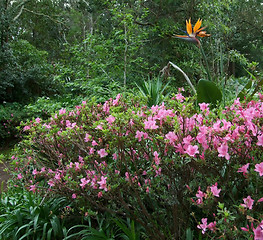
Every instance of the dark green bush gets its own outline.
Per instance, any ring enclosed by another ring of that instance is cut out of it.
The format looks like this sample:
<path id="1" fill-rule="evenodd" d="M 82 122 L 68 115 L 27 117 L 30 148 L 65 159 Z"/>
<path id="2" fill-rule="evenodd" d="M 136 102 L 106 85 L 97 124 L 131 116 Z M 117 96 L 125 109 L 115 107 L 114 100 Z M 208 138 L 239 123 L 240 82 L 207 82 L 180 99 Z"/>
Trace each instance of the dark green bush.
<path id="1" fill-rule="evenodd" d="M 24 40 L 19 40 L 8 43 L 6 43 L 4 48 L 0 53 L 0 80 L 1 78 L 0 87 L 0 102 L 6 101 L 11 102 L 17 101 L 18 102 L 27 102 L 31 99 L 38 96 L 54 93 L 60 87 L 54 83 L 52 75 L 54 70 L 52 64 L 49 64 L 47 60 L 47 52 L 39 50 L 32 45 L 28 42 Z"/>
<path id="2" fill-rule="evenodd" d="M 6 103 L 6 102 L 1 105 L 0 106 L 0 147 L 18 138 L 19 136 L 19 132 L 17 128 L 17 126 L 19 126 L 21 121 L 27 121 L 27 120 L 30 115 L 27 110 L 26 110 L 22 104 L 16 102 L 12 103 Z"/>

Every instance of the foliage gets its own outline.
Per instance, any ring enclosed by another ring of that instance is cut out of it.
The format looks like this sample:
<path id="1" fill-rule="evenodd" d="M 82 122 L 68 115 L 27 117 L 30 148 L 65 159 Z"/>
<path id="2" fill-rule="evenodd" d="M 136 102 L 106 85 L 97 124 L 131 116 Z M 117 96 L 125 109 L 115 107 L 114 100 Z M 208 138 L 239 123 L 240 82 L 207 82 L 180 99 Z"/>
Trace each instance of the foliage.
<path id="1" fill-rule="evenodd" d="M 198 237 L 198 229 L 210 235 L 240 238 L 247 235 L 239 228 L 246 225 L 247 217 L 252 217 L 256 226 L 256 221 L 261 221 L 261 178 L 258 173 L 262 159 L 262 135 L 261 131 L 262 117 L 262 95 L 255 101 L 241 103 L 237 99 L 232 105 L 217 113 L 217 109 L 210 112 L 208 104 L 200 104 L 201 112 L 195 112 L 193 99 L 184 97 L 179 93 L 164 105 L 154 106 L 149 109 L 132 100 L 123 101 L 119 95 L 103 104 L 91 102 L 76 106 L 76 110 L 70 111 L 62 109 L 46 121 L 38 119 L 24 126 L 23 130 L 29 134 L 27 139 L 20 144 L 22 151 L 16 153 L 13 157 L 19 168 L 18 172 L 19 184 L 23 183 L 41 193 L 43 187 L 74 200 L 84 214 L 88 210 L 103 212 L 108 211 L 114 214 L 128 216 L 143 226 L 149 239 L 164 239 L 183 238 L 187 235 L 185 229 L 191 228 Z M 246 206 L 242 208 L 243 200 L 247 195 L 259 202 L 252 208 Z M 244 176 L 239 169 L 249 163 L 250 169 L 249 173 L 243 170 Z M 218 207 L 218 212 L 212 211 Z"/>
<path id="2" fill-rule="evenodd" d="M 5 45 L 4 51 L 1 51 L 0 56 L 0 62 L 2 67 L 0 73 L 1 82 L 0 87 L 0 102 L 6 101 L 11 102 L 15 101 L 24 102 L 28 102 L 31 98 L 42 95 L 46 94 L 50 94 L 55 91 L 58 86 L 55 86 L 52 79 L 52 65 L 48 63 L 46 59 L 47 53 L 43 51 L 40 51 L 26 41 L 20 40 Z"/>
<path id="3" fill-rule="evenodd" d="M 0 142 L 1 142 L 0 146 L 2 146 L 2 144 L 6 144 L 9 140 L 13 140 L 14 138 L 18 138 L 20 132 L 16 129 L 18 125 L 19 126 L 21 121 L 27 121 L 28 117 L 30 116 L 27 111 L 23 107 L 23 105 L 15 102 L 16 103 L 5 103 L 1 105 L 0 106 Z"/>
<path id="4" fill-rule="evenodd" d="M 222 94 L 220 90 L 216 85 L 215 83 L 207 80 L 202 79 L 200 80 L 199 81 L 197 87 L 197 99 L 198 103 L 204 103 L 202 102 L 209 103 L 212 105 L 215 105 L 222 100 Z"/>
<path id="5" fill-rule="evenodd" d="M 63 239 L 63 237 L 66 233 L 65 222 L 66 212 L 69 211 L 70 207 L 67 200 L 63 197 L 55 198 L 48 196 L 42 197 L 21 188 L 13 188 L 8 190 L 8 194 L 1 194 L 0 213 L 0 235 L 1 239 L 22 239 Z"/>
<path id="6" fill-rule="evenodd" d="M 141 93 L 147 100 L 147 105 L 149 108 L 155 105 L 159 105 L 168 95 L 170 93 L 167 93 L 164 97 L 163 94 L 170 82 L 171 81 L 167 82 L 163 87 L 162 81 L 160 77 L 159 77 L 155 79 L 148 79 L 148 81 L 142 81 L 140 82 L 142 83 L 136 84 Z"/>
<path id="7" fill-rule="evenodd" d="M 93 239 L 100 240 L 104 240 L 102 239 L 109 240 L 121 239 L 130 240 L 137 240 L 142 239 L 141 236 L 143 236 L 143 228 L 128 218 L 126 222 L 120 218 L 113 217 L 109 214 L 104 214 L 100 216 L 98 214 L 96 217 L 96 221 L 89 216 L 84 220 L 88 222 L 86 225 L 76 225 L 69 229 L 68 235 L 64 240 L 70 239 L 74 239 L 77 237 L 83 240 Z M 95 223 L 98 226 L 94 227 Z M 70 233 L 75 231 L 75 233 L 71 234 Z"/>

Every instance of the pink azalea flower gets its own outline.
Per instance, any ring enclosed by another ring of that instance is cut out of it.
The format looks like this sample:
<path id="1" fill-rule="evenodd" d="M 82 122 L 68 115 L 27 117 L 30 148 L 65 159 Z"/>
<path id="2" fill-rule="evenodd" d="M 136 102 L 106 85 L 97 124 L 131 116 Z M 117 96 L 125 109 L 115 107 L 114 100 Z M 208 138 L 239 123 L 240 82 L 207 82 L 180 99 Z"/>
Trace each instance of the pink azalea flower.
<path id="1" fill-rule="evenodd" d="M 98 198 L 101 198 L 103 195 L 104 194 L 100 191 L 98 194 Z"/>
<path id="2" fill-rule="evenodd" d="M 54 178 L 58 180 L 62 179 L 61 178 L 60 173 L 56 173 Z"/>
<path id="3" fill-rule="evenodd" d="M 79 162 L 75 162 L 75 169 L 76 171 L 80 170 L 80 163 Z"/>
<path id="4" fill-rule="evenodd" d="M 48 184 L 50 187 L 55 186 L 55 183 L 51 178 L 48 182 Z"/>
<path id="5" fill-rule="evenodd" d="M 208 149 L 207 139 L 205 134 L 200 132 L 200 134 L 199 132 L 196 138 L 199 143 L 203 145 L 201 146 L 205 149 L 204 150 Z"/>
<path id="6" fill-rule="evenodd" d="M 103 130 L 103 128 L 100 123 L 95 129 Z"/>
<path id="7" fill-rule="evenodd" d="M 107 120 L 109 124 L 112 124 L 115 120 L 115 116 L 114 118 L 111 114 L 108 118 L 105 119 Z"/>
<path id="8" fill-rule="evenodd" d="M 62 115 L 66 113 L 66 109 L 60 109 L 59 111 L 59 115 Z"/>
<path id="9" fill-rule="evenodd" d="M 236 98 L 238 99 L 234 100 L 234 104 L 238 106 L 240 106 L 240 102 L 239 99 L 241 98 Z"/>
<path id="10" fill-rule="evenodd" d="M 208 226 L 207 223 L 207 218 L 202 218 L 201 222 L 202 220 L 202 224 L 197 225 L 197 229 L 198 228 L 202 230 L 202 234 L 204 234 Z"/>
<path id="11" fill-rule="evenodd" d="M 86 178 L 82 178 L 81 181 L 80 187 L 81 186 L 83 188 L 90 182 L 89 178 L 88 181 Z"/>
<path id="12" fill-rule="evenodd" d="M 193 136 L 192 138 L 189 134 L 187 137 L 183 138 L 183 143 L 187 145 L 191 144 L 192 140 L 193 142 Z"/>
<path id="13" fill-rule="evenodd" d="M 36 190 L 36 185 L 31 185 L 29 189 L 30 192 L 31 190 L 34 194 Z"/>
<path id="14" fill-rule="evenodd" d="M 117 160 L 117 154 L 116 153 L 112 153 L 114 154 L 112 155 L 114 160 Z"/>
<path id="15" fill-rule="evenodd" d="M 154 154 L 154 156 L 155 164 L 158 165 L 160 164 L 160 160 L 159 155 L 156 150 L 153 154 Z"/>
<path id="16" fill-rule="evenodd" d="M 146 193 L 149 193 L 149 187 L 147 185 L 146 189 Z"/>
<path id="17" fill-rule="evenodd" d="M 259 163 L 261 164 L 256 164 L 255 166 L 255 170 L 253 171 L 259 172 L 259 175 L 262 176 L 263 174 L 263 162 Z"/>
<path id="18" fill-rule="evenodd" d="M 206 194 L 200 190 L 200 185 L 196 194 L 196 197 L 200 199 L 203 199 L 201 198 L 206 197 Z"/>
<path id="19" fill-rule="evenodd" d="M 41 121 L 41 118 L 37 118 L 34 120 L 38 123 L 42 122 Z"/>
<path id="20" fill-rule="evenodd" d="M 115 100 L 113 100 L 113 106 L 117 105 L 121 96 L 119 93 L 118 95 L 117 95 Z"/>
<path id="21" fill-rule="evenodd" d="M 99 189 L 104 189 L 105 191 L 109 190 L 107 189 L 107 185 L 106 181 L 107 177 L 101 176 L 101 180 L 97 182 L 100 186 Z"/>
<path id="22" fill-rule="evenodd" d="M 213 124 L 213 130 L 216 132 L 220 131 L 220 128 L 221 120 L 217 120 L 217 122 Z"/>
<path id="23" fill-rule="evenodd" d="M 226 131 L 232 126 L 231 122 L 227 121 L 224 119 L 222 119 L 222 121 L 223 125 L 222 130 L 226 130 Z"/>
<path id="24" fill-rule="evenodd" d="M 156 129 L 160 127 L 156 125 L 156 120 L 147 120 L 149 121 L 145 120 L 144 123 L 145 124 L 144 128 L 147 129 Z"/>
<path id="25" fill-rule="evenodd" d="M 228 153 L 228 145 L 226 143 L 222 144 L 219 148 L 218 146 L 218 149 L 217 149 L 219 153 L 218 156 L 220 157 L 224 157 L 228 160 L 230 159 L 230 155 Z"/>
<path id="26" fill-rule="evenodd" d="M 110 102 L 106 101 L 103 106 L 103 111 L 107 113 L 109 112 L 109 103 Z"/>
<path id="27" fill-rule="evenodd" d="M 94 148 L 90 148 L 89 154 L 90 152 L 91 156 L 95 151 L 95 149 Z"/>
<path id="28" fill-rule="evenodd" d="M 253 227 L 254 236 L 254 240 L 263 240 L 263 229 L 262 231 L 263 227 L 263 220 L 257 227 L 255 230 Z"/>
<path id="29" fill-rule="evenodd" d="M 181 93 L 177 93 L 179 94 L 176 94 L 176 98 L 178 101 L 183 102 L 185 98 Z"/>
<path id="30" fill-rule="evenodd" d="M 73 195 L 72 193 L 72 199 L 76 199 L 77 197 L 78 196 L 74 193 Z"/>
<path id="31" fill-rule="evenodd" d="M 219 195 L 220 191 L 222 190 L 217 188 L 217 183 L 214 184 L 216 185 L 213 185 L 210 187 L 211 191 L 212 192 L 214 196 L 219 197 Z"/>
<path id="32" fill-rule="evenodd" d="M 216 221 L 209 223 L 207 226 L 208 229 L 214 232 L 216 229 Z"/>
<path id="33" fill-rule="evenodd" d="M 199 106 L 202 111 L 209 110 L 209 103 L 199 103 Z"/>
<path id="34" fill-rule="evenodd" d="M 169 133 L 165 135 L 165 138 L 169 140 L 170 142 L 169 143 L 171 144 L 175 142 L 178 138 L 176 134 L 173 132 L 169 132 Z"/>
<path id="35" fill-rule="evenodd" d="M 108 153 L 104 150 L 106 149 L 100 149 L 98 152 L 98 153 L 100 156 L 100 158 L 102 158 L 108 155 Z"/>
<path id="36" fill-rule="evenodd" d="M 200 134 L 199 132 L 196 138 L 199 143 L 202 143 L 207 142 L 206 135 L 205 134 L 200 132 Z"/>
<path id="37" fill-rule="evenodd" d="M 140 131 L 137 130 L 136 133 L 135 138 L 137 138 L 140 143 L 142 137 L 144 137 L 146 140 L 148 138 L 148 134 L 144 132 Z"/>
<path id="38" fill-rule="evenodd" d="M 263 197 L 261 198 L 256 202 L 263 202 Z"/>
<path id="39" fill-rule="evenodd" d="M 82 164 L 84 164 L 84 160 L 83 157 L 79 156 L 79 157 L 78 161 Z"/>
<path id="40" fill-rule="evenodd" d="M 248 196 L 248 197 L 243 199 L 244 202 L 245 203 L 240 205 L 251 210 L 253 206 L 254 200 L 250 197 L 252 196 Z"/>
<path id="41" fill-rule="evenodd" d="M 239 168 L 237 172 L 242 172 L 245 177 L 246 173 L 248 173 L 248 168 L 250 164 L 249 163 L 245 165 L 244 165 L 240 168 Z"/>
<path id="42" fill-rule="evenodd" d="M 29 130 L 30 130 L 30 126 L 25 126 L 23 129 L 24 131 Z"/>
<path id="43" fill-rule="evenodd" d="M 87 132 L 84 139 L 85 142 L 88 142 L 90 139 L 91 137 Z"/>
<path id="44" fill-rule="evenodd" d="M 98 145 L 96 141 L 94 139 L 92 142 L 92 146 L 94 146 Z"/>
<path id="45" fill-rule="evenodd" d="M 125 172 L 125 180 L 128 181 L 129 181 L 130 177 L 129 178 L 129 173 L 127 172 Z"/>
<path id="46" fill-rule="evenodd" d="M 189 156 L 194 157 L 196 156 L 194 155 L 199 153 L 198 148 L 198 146 L 197 145 L 191 146 L 193 145 L 188 145 L 188 146 L 185 152 L 185 154 L 186 152 Z"/>
<path id="47" fill-rule="evenodd" d="M 248 232 L 249 232 L 249 226 L 247 224 L 247 227 L 241 227 L 241 230 Z"/>
<path id="48" fill-rule="evenodd" d="M 22 174 L 20 172 L 17 176 L 17 177 L 19 180 L 23 178 Z"/>

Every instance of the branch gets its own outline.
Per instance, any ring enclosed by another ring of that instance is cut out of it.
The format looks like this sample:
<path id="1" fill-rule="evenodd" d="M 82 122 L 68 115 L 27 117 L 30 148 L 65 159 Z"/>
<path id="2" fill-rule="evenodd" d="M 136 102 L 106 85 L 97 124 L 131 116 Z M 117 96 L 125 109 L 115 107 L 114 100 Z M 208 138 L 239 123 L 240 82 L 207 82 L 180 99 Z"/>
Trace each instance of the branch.
<path id="1" fill-rule="evenodd" d="M 142 23 L 135 20 L 134 23 L 135 23 L 142 26 L 154 26 L 154 24 L 153 23 L 145 22 L 147 23 Z"/>
<path id="2" fill-rule="evenodd" d="M 181 72 L 184 76 L 186 80 L 192 89 L 194 93 L 195 95 L 196 93 L 196 91 L 190 80 L 187 75 L 183 72 L 183 70 L 178 67 L 178 66 L 171 62 L 170 62 L 167 64 L 173 66 L 173 67 Z"/>
<path id="3" fill-rule="evenodd" d="M 38 13 L 30 10 L 26 8 L 24 8 L 24 10 L 33 14 L 40 16 L 46 17 L 50 19 L 51 21 L 61 24 L 66 25 L 64 23 L 54 19 L 48 15 L 42 13 Z"/>
<path id="4" fill-rule="evenodd" d="M 24 5 L 23 5 L 20 10 L 18 14 L 13 18 L 13 21 L 15 21 L 19 18 L 23 11 L 24 7 Z"/>

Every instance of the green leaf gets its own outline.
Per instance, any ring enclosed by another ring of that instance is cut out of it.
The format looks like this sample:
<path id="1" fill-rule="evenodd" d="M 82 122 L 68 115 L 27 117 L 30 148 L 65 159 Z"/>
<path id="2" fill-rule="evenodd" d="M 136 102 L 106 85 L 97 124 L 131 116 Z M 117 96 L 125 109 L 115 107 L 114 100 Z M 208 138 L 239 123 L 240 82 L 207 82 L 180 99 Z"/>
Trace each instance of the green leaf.
<path id="1" fill-rule="evenodd" d="M 189 227 L 186 231 L 186 240 L 193 240 L 193 232 Z"/>
<path id="2" fill-rule="evenodd" d="M 251 89 L 253 85 L 252 81 L 250 79 L 241 91 L 240 91 L 237 97 L 241 99 L 245 99 L 243 98 L 248 94 Z"/>
<path id="3" fill-rule="evenodd" d="M 220 90 L 215 83 L 210 81 L 201 79 L 202 80 L 199 80 L 197 87 L 197 99 L 198 103 L 202 103 L 202 102 L 214 104 L 221 101 L 222 99 L 222 94 Z"/>

